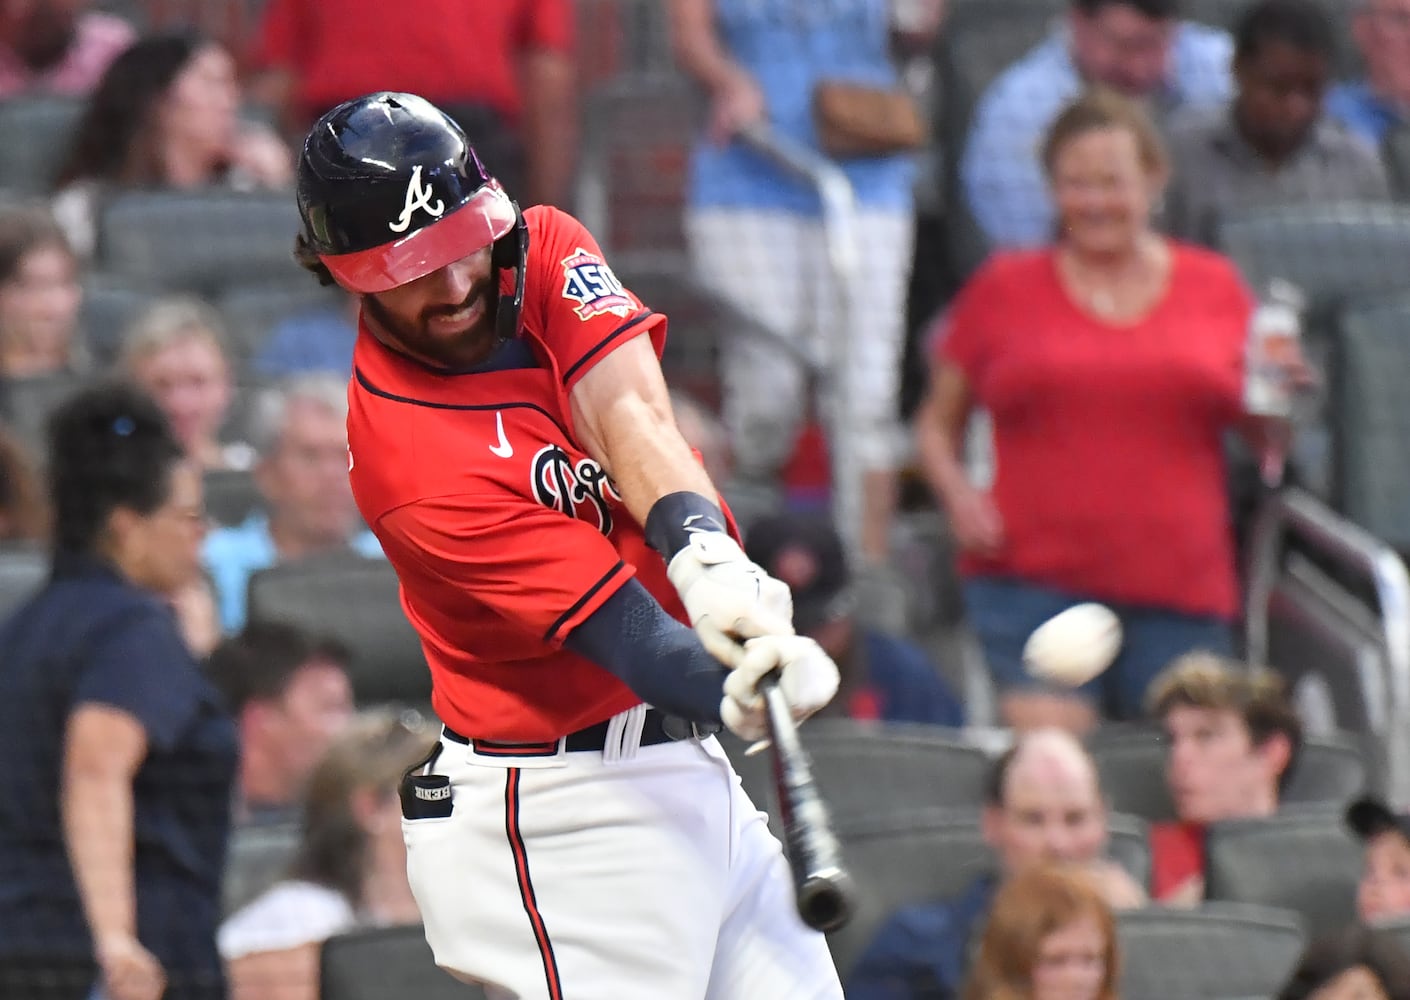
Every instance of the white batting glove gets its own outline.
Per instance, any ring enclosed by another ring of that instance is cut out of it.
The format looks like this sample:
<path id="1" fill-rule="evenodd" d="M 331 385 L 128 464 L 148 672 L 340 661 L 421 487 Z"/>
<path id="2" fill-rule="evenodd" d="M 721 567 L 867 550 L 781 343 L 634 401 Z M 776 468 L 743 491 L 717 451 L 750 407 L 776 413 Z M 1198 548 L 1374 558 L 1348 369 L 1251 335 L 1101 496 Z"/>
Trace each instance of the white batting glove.
<path id="1" fill-rule="evenodd" d="M 732 537 L 717 531 L 691 532 L 689 544 L 671 559 L 667 572 L 684 605 L 690 621 L 708 652 L 725 665 L 736 668 L 745 654 L 740 642 L 761 635 L 793 635 L 791 592 L 786 584 L 772 577 L 748 558 Z"/>
<path id="2" fill-rule="evenodd" d="M 761 679 L 774 670 L 779 670 L 779 688 L 796 721 L 800 722 L 824 707 L 836 694 L 840 680 L 837 666 L 815 641 L 807 637 L 770 635 L 747 640 L 736 665 L 724 681 L 724 698 L 721 705 L 721 719 L 725 726 L 746 741 L 761 741 L 768 736 L 767 715 L 764 698 L 756 690 Z"/>

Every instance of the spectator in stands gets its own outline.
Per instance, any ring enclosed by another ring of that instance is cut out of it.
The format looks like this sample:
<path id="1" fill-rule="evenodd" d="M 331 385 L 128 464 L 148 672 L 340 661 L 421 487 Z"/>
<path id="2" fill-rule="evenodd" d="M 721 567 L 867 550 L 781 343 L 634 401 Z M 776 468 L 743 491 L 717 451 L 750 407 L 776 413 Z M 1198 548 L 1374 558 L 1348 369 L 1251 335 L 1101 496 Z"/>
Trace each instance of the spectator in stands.
<path id="1" fill-rule="evenodd" d="M 252 369 L 261 376 L 276 379 L 320 372 L 331 372 L 345 377 L 351 375 L 353 347 L 356 339 L 360 296 L 344 294 L 342 298 L 285 318 L 271 330 L 251 362 Z"/>
<path id="2" fill-rule="evenodd" d="M 1235 76 L 1238 94 L 1228 107 L 1192 109 L 1171 123 L 1172 181 L 1167 192 L 1164 221 L 1169 234 L 1214 247 L 1220 220 L 1231 213 L 1259 206 L 1345 200 L 1386 200 L 1391 196 L 1382 157 L 1322 111 L 1323 96 L 1331 78 L 1336 43 L 1334 26 L 1323 6 L 1315 0 L 1263 0 L 1243 12 L 1236 30 Z"/>
<path id="3" fill-rule="evenodd" d="M 974 970 L 964 990 L 965 1000 L 1116 1000 L 1119 965 L 1114 915 L 1099 890 L 1083 872 L 1042 865 L 1015 877 L 998 893 L 978 950 Z"/>
<path id="4" fill-rule="evenodd" d="M 1357 905 L 1358 918 L 1366 925 L 1410 919 L 1410 816 L 1395 813 L 1382 801 L 1373 797 L 1365 797 L 1351 804 L 1347 809 L 1346 820 L 1348 827 L 1364 844 L 1362 875 L 1358 884 Z"/>
<path id="5" fill-rule="evenodd" d="M 90 0 L 11 0 L 0 7 L 0 101 L 39 94 L 84 97 L 93 90 L 112 61 L 133 43 L 136 35 L 131 25 L 118 16 L 91 10 Z"/>
<path id="6" fill-rule="evenodd" d="M 289 133 L 301 136 L 324 112 L 344 101 L 378 89 L 416 93 L 445 109 L 463 126 L 482 160 L 508 191 L 532 204 L 567 206 L 575 163 L 580 94 L 576 77 L 573 0 L 423 0 L 412 18 L 395 5 L 375 0 L 345 0 L 332 6 L 322 0 L 273 0 L 265 6 L 253 61 L 259 73 L 250 88 L 258 101 L 276 111 Z"/>
<path id="7" fill-rule="evenodd" d="M 214 580 L 224 628 L 231 633 L 244 625 L 248 582 L 254 572 L 284 562 L 319 553 L 349 549 L 367 558 L 382 558 L 381 548 L 372 533 L 361 523 L 348 480 L 346 379 L 324 374 L 303 376 L 283 387 L 264 391 L 257 400 L 250 434 L 257 458 L 253 474 L 267 510 L 253 512 L 242 525 L 219 528 L 208 536 L 204 550 L 205 563 Z"/>
<path id="8" fill-rule="evenodd" d="M 1042 730 L 1020 735 L 1016 744 L 996 762 L 982 817 L 984 838 L 995 853 L 999 872 L 983 875 L 954 900 L 908 907 L 890 918 L 857 962 L 845 992 L 849 1000 L 956 1000 L 966 973 L 976 935 L 988 917 L 1001 882 L 1043 864 L 1060 863 L 1084 870 L 1114 908 L 1138 907 L 1145 903 L 1145 893 L 1123 869 L 1103 857 L 1108 842 L 1107 813 L 1093 760 L 1073 736 L 1062 730 Z"/>
<path id="9" fill-rule="evenodd" d="M 436 746 L 436 732 L 416 714 L 384 710 L 359 714 L 329 748 L 314 770 L 305 801 L 301 843 L 289 876 L 229 917 L 220 928 L 219 947 L 230 968 L 232 1000 L 319 1000 L 319 950 L 327 938 L 361 926 L 387 926 L 420 923 L 419 912 L 408 883 L 398 790 L 401 774 Z"/>
<path id="10" fill-rule="evenodd" d="M 190 464 L 154 402 L 125 384 L 99 384 L 72 397 L 54 415 L 48 466 L 55 525 L 52 579 L 0 627 L 0 756 L 7 764 L 0 772 L 0 996 L 24 998 L 218 1000 L 224 996 L 222 969 L 215 942 L 237 749 L 235 729 L 177 630 L 164 596 L 199 574 L 199 545 L 204 526 L 200 472 Z"/>
<path id="11" fill-rule="evenodd" d="M 84 374 L 90 364 L 79 331 L 79 315 L 83 297 L 79 264 L 59 225 L 44 206 L 20 205 L 0 209 L 0 378 L 19 379 L 65 373 Z"/>
<path id="12" fill-rule="evenodd" d="M 1150 715 L 1164 730 L 1167 748 L 1166 779 L 1179 821 L 1151 827 L 1153 897 L 1164 903 L 1193 906 L 1204 898 L 1204 837 L 1209 824 L 1225 820 L 1269 817 L 1278 810 L 1282 788 L 1294 767 L 1302 741 L 1302 724 L 1287 696 L 1282 679 L 1270 670 L 1251 667 L 1198 651 L 1179 658 L 1155 680 L 1150 691 Z"/>
<path id="13" fill-rule="evenodd" d="M 848 381 L 851 403 L 848 422 L 828 429 L 835 442 L 847 435 L 847 451 L 862 476 L 861 509 L 844 511 L 849 522 L 861 525 L 856 547 L 867 563 L 856 568 L 866 575 L 887 564 L 899 458 L 897 417 L 906 292 L 913 239 L 913 157 L 901 152 L 840 160 L 860 200 L 858 263 L 850 294 L 865 305 L 840 338 L 829 327 L 837 314 L 818 197 L 812 186 L 748 147 L 737 135 L 745 128 L 765 124 L 783 138 L 820 152 L 811 96 L 819 83 L 839 79 L 880 88 L 897 88 L 896 72 L 889 58 L 890 4 L 885 0 L 842 0 L 818 6 L 787 0 L 672 0 L 672 40 L 680 65 L 709 92 L 709 126 L 691 153 L 686 227 L 695 274 L 707 290 L 757 320 L 775 339 L 737 337 L 722 354 L 723 411 L 736 461 L 736 482 L 722 487 L 733 504 L 774 505 L 778 477 L 796 444 L 805 411 L 808 377 L 797 358 L 845 341 L 847 355 L 830 359 L 831 377 Z"/>
<path id="14" fill-rule="evenodd" d="M 255 456 L 245 443 L 225 443 L 219 439 L 236 389 L 226 349 L 224 325 L 217 311 L 195 297 L 175 297 L 156 301 L 135 319 L 124 335 L 120 359 L 121 368 L 158 401 L 190 457 L 204 469 L 249 469 Z"/>
<path id="15" fill-rule="evenodd" d="M 0 544 L 13 543 L 36 543 L 48 540 L 50 516 L 33 458 L 25 445 L 7 428 L 0 424 Z"/>
<path id="16" fill-rule="evenodd" d="M 1355 7 L 1352 24 L 1353 35 L 1366 69 L 1366 78 L 1361 81 L 1339 83 L 1328 94 L 1327 111 L 1373 148 L 1379 149 L 1388 131 L 1410 124 L 1410 0 L 1362 0 Z"/>
<path id="17" fill-rule="evenodd" d="M 294 823 L 310 772 L 353 713 L 353 693 L 347 673 L 348 652 L 336 642 L 312 639 L 298 628 L 285 623 L 254 622 L 216 647 L 208 660 L 207 673 L 226 700 L 226 706 L 236 719 L 241 745 L 235 824 L 244 827 Z"/>
<path id="18" fill-rule="evenodd" d="M 1339 932 L 1318 938 L 1309 945 L 1290 981 L 1278 995 L 1277 1000 L 1410 1000 L 1410 960 L 1394 937 L 1353 925 Z"/>
<path id="19" fill-rule="evenodd" d="M 1012 726 L 1059 724 L 1081 731 L 1094 724 L 1100 709 L 1117 718 L 1139 718 L 1147 685 L 1173 658 L 1194 648 L 1230 653 L 1238 596 L 1222 438 L 1225 429 L 1242 429 L 1260 454 L 1264 437 L 1288 433 L 1285 424 L 1242 415 L 1242 360 L 1252 302 L 1232 262 L 1201 249 L 1173 243 L 1154 232 L 1149 222 L 1168 173 L 1162 143 L 1148 118 L 1128 98 L 1096 90 L 1073 103 L 1056 121 L 1041 152 L 1061 218 L 1061 238 L 1048 249 L 997 254 L 961 289 L 943 330 L 929 393 L 916 418 L 924 472 L 942 501 L 962 552 L 965 607 L 1000 692 L 1001 715 Z M 1025 639 L 1047 618 L 1083 600 L 1109 604 L 1121 619 L 1125 640 L 1116 662 L 1101 676 L 1074 694 L 1040 685 L 1027 674 L 1021 655 Z M 992 490 L 980 492 L 968 478 L 958 456 L 969 412 L 976 405 L 991 415 L 997 471 Z M 1311 379 L 1306 366 L 1294 351 L 1284 372 L 1295 385 Z"/>
<path id="20" fill-rule="evenodd" d="M 239 120 L 241 96 L 233 57 L 219 44 L 190 34 L 162 34 L 142 38 L 113 62 L 92 96 L 77 129 L 68 157 L 58 176 L 54 209 L 74 246 L 85 257 L 93 255 L 103 200 L 117 189 L 148 188 L 190 190 L 219 186 L 240 189 L 289 186 L 293 179 L 292 153 L 267 128 Z"/>
<path id="21" fill-rule="evenodd" d="M 829 520 L 820 516 L 780 515 L 757 522 L 747 532 L 746 550 L 749 558 L 771 575 L 787 584 L 792 591 L 795 629 L 817 641 L 840 667 L 841 683 L 836 697 L 819 715 L 841 715 L 855 719 L 924 723 L 958 727 L 964 724 L 964 709 L 924 650 L 910 641 L 862 626 L 854 617 L 855 598 L 842 542 Z"/>
<path id="22" fill-rule="evenodd" d="M 1230 95 L 1231 40 L 1222 31 L 1179 21 L 1180 0 L 1071 0 L 1066 25 L 998 77 L 985 92 L 977 106 L 961 164 L 962 183 L 970 212 L 993 248 L 1043 245 L 1053 238 L 1058 219 L 1038 154 L 1045 133 L 1063 108 L 1088 86 L 1105 86 L 1146 102 L 1159 119 L 1181 106 L 1220 106 Z"/>

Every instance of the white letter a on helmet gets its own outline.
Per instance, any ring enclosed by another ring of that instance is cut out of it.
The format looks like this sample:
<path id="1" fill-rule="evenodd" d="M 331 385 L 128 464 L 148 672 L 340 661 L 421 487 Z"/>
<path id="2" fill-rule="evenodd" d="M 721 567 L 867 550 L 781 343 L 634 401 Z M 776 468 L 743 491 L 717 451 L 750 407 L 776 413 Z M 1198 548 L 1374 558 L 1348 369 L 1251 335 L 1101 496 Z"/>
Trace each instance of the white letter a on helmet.
<path id="1" fill-rule="evenodd" d="M 404 206 L 397 220 L 388 224 L 388 228 L 395 233 L 405 232 L 410 227 L 412 214 L 418 209 L 422 209 L 433 218 L 439 218 L 445 211 L 444 200 L 438 199 L 432 204 L 432 189 L 422 182 L 422 166 L 417 164 L 413 170 L 406 193 Z"/>

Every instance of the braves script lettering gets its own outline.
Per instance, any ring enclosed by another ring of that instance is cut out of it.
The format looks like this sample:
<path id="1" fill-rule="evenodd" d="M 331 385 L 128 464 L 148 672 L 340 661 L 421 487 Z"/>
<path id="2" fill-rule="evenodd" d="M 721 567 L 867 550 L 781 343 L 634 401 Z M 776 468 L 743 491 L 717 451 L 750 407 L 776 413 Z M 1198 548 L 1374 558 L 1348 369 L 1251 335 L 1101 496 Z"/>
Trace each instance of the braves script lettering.
<path id="1" fill-rule="evenodd" d="M 598 463 L 589 458 L 580 459 L 575 463 L 563 449 L 556 445 L 547 445 L 534 456 L 532 471 L 532 486 L 535 498 L 540 504 L 577 519 L 595 523 L 603 535 L 610 535 L 613 525 L 610 501 L 620 502 L 620 496 L 607 474 Z"/>
<path id="2" fill-rule="evenodd" d="M 405 232 L 410 226 L 413 213 L 418 209 L 424 210 L 431 218 L 438 218 L 444 214 L 445 205 L 443 200 L 437 199 L 432 203 L 432 189 L 422 181 L 422 165 L 416 165 L 413 170 L 406 193 L 404 206 L 397 220 L 388 224 L 388 228 L 395 233 Z"/>

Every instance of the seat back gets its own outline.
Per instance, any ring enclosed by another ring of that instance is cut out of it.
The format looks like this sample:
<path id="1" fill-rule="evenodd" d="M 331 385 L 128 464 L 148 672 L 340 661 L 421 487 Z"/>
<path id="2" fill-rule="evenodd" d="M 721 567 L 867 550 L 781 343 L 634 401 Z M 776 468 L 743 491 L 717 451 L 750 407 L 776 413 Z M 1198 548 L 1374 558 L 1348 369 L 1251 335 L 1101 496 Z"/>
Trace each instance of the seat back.
<path id="1" fill-rule="evenodd" d="M 86 102 L 75 98 L 56 95 L 36 95 L 12 98 L 0 103 L 0 134 L 7 138 L 0 145 L 0 189 L 26 196 L 42 195 L 51 189 L 70 147 L 76 125 Z"/>
<path id="2" fill-rule="evenodd" d="M 236 827 L 231 833 L 222 888 L 222 913 L 229 915 L 251 901 L 287 875 L 300 841 L 300 832 L 297 824 L 279 824 L 270 826 Z"/>
<path id="3" fill-rule="evenodd" d="M 198 192 L 142 191 L 123 193 L 107 203 L 100 212 L 98 258 L 101 269 L 135 285 L 161 290 L 194 292 L 216 301 L 223 289 L 233 285 L 247 285 L 265 281 L 289 285 L 304 275 L 292 258 L 293 239 L 300 226 L 295 201 L 287 192 L 242 192 L 207 190 Z"/>
<path id="4" fill-rule="evenodd" d="M 349 551 L 280 564 L 253 574 L 249 584 L 249 620 L 287 621 L 316 634 L 331 635 L 349 648 L 354 656 L 349 671 L 358 703 L 393 701 L 419 705 L 430 701 L 430 678 L 418 638 L 401 610 L 397 575 L 385 560 L 363 558 Z"/>
<path id="5" fill-rule="evenodd" d="M 1404 443 L 1410 436 L 1410 408 L 1405 405 L 1404 386 L 1410 383 L 1410 296 L 1354 301 L 1342 312 L 1337 330 L 1338 382 L 1334 396 L 1334 425 L 1338 457 L 1335 496 L 1341 511 L 1351 520 L 1402 552 L 1410 552 L 1410 468 L 1404 460 Z"/>
<path id="6" fill-rule="evenodd" d="M 1229 821 L 1211 826 L 1206 843 L 1206 894 L 1208 899 L 1261 904 L 1299 912 L 1309 932 L 1314 935 L 1337 929 L 1355 920 L 1355 890 L 1361 870 L 1361 846 L 1345 827 L 1341 809 L 1291 809 L 1267 819 Z"/>
<path id="7" fill-rule="evenodd" d="M 1121 960 L 1121 1000 L 1203 1000 L 1214 997 L 1271 997 L 1276 995 L 1293 970 L 1303 949 L 1306 935 L 1296 914 L 1274 908 L 1210 903 L 1193 910 L 1155 908 L 1121 911 L 1116 915 Z"/>
<path id="8" fill-rule="evenodd" d="M 8 425 L 32 455 L 44 460 L 47 452 L 45 434 L 48 419 L 53 410 L 84 384 L 83 378 L 71 372 L 61 371 L 48 374 L 10 378 L 0 381 L 0 408 Z"/>
<path id="9" fill-rule="evenodd" d="M 1104 791 L 1115 809 L 1156 823 L 1177 818 L 1164 776 L 1166 746 L 1159 731 L 1143 727 L 1125 727 L 1108 735 L 1098 731 L 1090 745 Z M 1282 796 L 1284 804 L 1326 804 L 1332 806 L 1343 805 L 1371 786 L 1371 768 L 1362 753 L 1357 739 L 1341 733 L 1305 740 L 1292 773 L 1288 777 Z"/>
<path id="10" fill-rule="evenodd" d="M 249 471 L 232 469 L 206 470 L 203 476 L 205 504 L 208 514 L 220 526 L 237 526 L 263 505 L 263 498 L 256 485 L 253 476 Z"/>
<path id="11" fill-rule="evenodd" d="M 421 1000 L 485 1000 L 483 988 L 461 982 L 438 967 L 420 925 L 393 927 L 355 930 L 327 939 L 322 948 L 320 958 L 320 1000 L 387 1000 L 394 997 Z"/>

